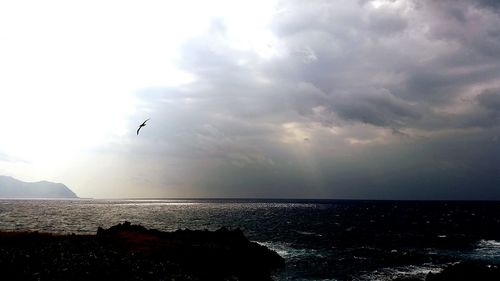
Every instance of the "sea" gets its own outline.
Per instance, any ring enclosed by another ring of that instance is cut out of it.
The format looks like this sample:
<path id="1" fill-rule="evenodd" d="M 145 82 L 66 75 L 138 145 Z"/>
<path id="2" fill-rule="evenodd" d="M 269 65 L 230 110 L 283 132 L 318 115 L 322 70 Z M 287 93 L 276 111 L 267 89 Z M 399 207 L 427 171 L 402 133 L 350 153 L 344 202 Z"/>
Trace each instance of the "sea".
<path id="1" fill-rule="evenodd" d="M 0 200 L 0 231 L 30 231 L 83 234 L 94 234 L 99 226 L 106 228 L 125 221 L 164 231 L 173 231 L 178 229 L 215 230 L 224 227 L 233 229 L 240 228 L 249 239 L 275 251 L 285 259 L 286 264 L 284 268 L 273 273 L 274 280 L 356 280 L 360 281 L 377 280 L 389 280 L 411 278 L 423 280 L 428 272 L 438 272 L 448 265 L 467 260 L 474 260 L 491 264 L 500 264 L 500 202 L 434 201 L 372 201 L 350 200 L 202 199 L 148 199 L 102 200 L 85 199 L 79 200 Z"/>

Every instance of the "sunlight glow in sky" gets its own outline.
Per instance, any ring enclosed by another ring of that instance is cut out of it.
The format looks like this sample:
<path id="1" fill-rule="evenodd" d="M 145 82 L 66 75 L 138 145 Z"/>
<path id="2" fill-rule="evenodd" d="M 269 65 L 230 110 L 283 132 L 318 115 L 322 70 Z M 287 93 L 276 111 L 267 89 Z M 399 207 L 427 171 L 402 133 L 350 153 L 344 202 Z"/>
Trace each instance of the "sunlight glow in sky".
<path id="1" fill-rule="evenodd" d="M 114 139 L 123 138 L 135 131 L 135 127 L 130 127 L 127 117 L 132 115 L 138 102 L 134 95 L 142 89 L 159 87 L 176 86 L 193 80 L 193 76 L 176 68 L 175 61 L 182 43 L 188 38 L 206 30 L 214 18 L 222 18 L 231 23 L 232 29 L 228 31 L 236 47 L 245 50 L 255 48 L 264 56 L 270 55 L 263 45 L 269 33 L 262 30 L 264 26 L 254 24 L 255 16 L 263 24 L 270 18 L 271 1 L 254 2 L 244 5 L 230 1 L 181 1 L 87 1 L 78 3 L 65 1 L 5 1 L 0 4 L 0 76 L 3 80 L 0 84 L 0 118 L 8 122 L 3 123 L 4 134 L 0 140 L 0 147 L 13 157 L 48 167 L 62 163 L 66 164 L 79 154 Z"/>

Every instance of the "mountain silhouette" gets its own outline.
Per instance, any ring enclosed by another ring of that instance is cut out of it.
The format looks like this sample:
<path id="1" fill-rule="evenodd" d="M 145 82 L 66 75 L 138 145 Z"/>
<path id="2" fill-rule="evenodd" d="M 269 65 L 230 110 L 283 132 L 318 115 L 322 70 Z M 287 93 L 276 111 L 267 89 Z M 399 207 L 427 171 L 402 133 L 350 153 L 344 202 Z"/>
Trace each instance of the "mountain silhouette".
<path id="1" fill-rule="evenodd" d="M 32 182 L 25 182 L 21 181 L 9 176 L 0 176 L 0 198 L 79 198 L 73 191 L 71 191 L 68 187 L 61 183 L 55 183 L 46 181 Z"/>

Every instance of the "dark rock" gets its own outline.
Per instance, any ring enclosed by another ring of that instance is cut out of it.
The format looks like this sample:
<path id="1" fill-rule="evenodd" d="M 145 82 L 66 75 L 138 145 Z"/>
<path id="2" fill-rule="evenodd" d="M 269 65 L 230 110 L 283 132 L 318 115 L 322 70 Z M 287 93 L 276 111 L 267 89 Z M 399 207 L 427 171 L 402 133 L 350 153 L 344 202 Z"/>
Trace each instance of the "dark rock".
<path id="1" fill-rule="evenodd" d="M 6 280 L 154 280 L 269 280 L 271 271 L 284 265 L 284 260 L 274 252 L 256 243 L 250 242 L 239 229 L 231 230 L 223 228 L 213 232 L 205 231 L 180 230 L 173 232 L 164 232 L 152 230 L 126 222 L 106 229 L 99 228 L 96 235 L 54 235 L 39 233 L 0 233 L 0 267 Z"/>
<path id="2" fill-rule="evenodd" d="M 190 272 L 194 272 L 203 279 L 222 279 L 229 276 L 234 276 L 241 280 L 270 280 L 270 274 L 272 270 L 284 266 L 284 259 L 274 252 L 256 243 L 249 241 L 240 229 L 230 230 L 222 228 L 213 232 L 208 231 L 178 230 L 174 232 L 163 232 L 155 230 L 150 230 L 138 225 L 132 225 L 128 222 L 111 227 L 107 230 L 103 229 L 98 230 L 98 238 L 108 243 L 131 253 L 143 255 L 156 260 L 168 260 L 179 264 Z"/>

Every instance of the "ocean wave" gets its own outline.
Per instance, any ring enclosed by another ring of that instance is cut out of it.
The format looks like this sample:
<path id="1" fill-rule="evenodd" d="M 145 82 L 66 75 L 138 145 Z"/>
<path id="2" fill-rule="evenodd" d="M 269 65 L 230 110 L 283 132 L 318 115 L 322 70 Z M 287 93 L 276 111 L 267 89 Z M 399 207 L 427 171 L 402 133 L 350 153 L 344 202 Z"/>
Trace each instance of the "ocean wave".
<path id="1" fill-rule="evenodd" d="M 491 263 L 500 263 L 500 240 L 487 240 L 483 239 L 478 241 L 473 249 L 469 250 L 440 250 L 434 249 L 428 253 L 436 253 L 449 256 L 463 260 L 476 260 Z"/>
<path id="2" fill-rule="evenodd" d="M 296 233 L 307 236 L 315 236 L 320 237 L 323 235 L 314 232 L 304 231 L 293 230 L 296 232 Z"/>
<path id="3" fill-rule="evenodd" d="M 482 260 L 490 262 L 500 262 L 500 241 L 496 240 L 481 240 L 477 242 L 476 247 L 470 254 L 470 257 L 476 259 Z"/>
<path id="4" fill-rule="evenodd" d="M 272 276 L 273 280 L 282 281 L 335 281 L 344 280 L 342 279 L 338 279 L 331 277 L 327 278 L 317 277 L 309 277 L 305 278 L 303 277 L 299 277 L 294 273 L 287 272 L 287 270 L 276 271 Z"/>
<path id="5" fill-rule="evenodd" d="M 489 248 L 491 248 L 500 249 L 500 241 L 496 240 L 480 240 L 477 244 L 478 247 Z"/>
<path id="6" fill-rule="evenodd" d="M 282 242 L 264 242 L 254 241 L 257 243 L 270 249 L 274 251 L 287 260 L 297 258 L 318 257 L 322 257 L 324 256 L 315 249 L 299 248 L 293 248 L 290 244 Z"/>
<path id="7" fill-rule="evenodd" d="M 442 271 L 446 264 L 437 265 L 435 264 L 424 264 L 420 265 L 411 265 L 398 267 L 386 268 L 379 269 L 362 275 L 353 279 L 355 281 L 389 281 L 399 277 L 400 278 L 412 278 L 417 279 L 424 280 L 428 273 L 437 273 Z"/>

